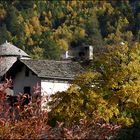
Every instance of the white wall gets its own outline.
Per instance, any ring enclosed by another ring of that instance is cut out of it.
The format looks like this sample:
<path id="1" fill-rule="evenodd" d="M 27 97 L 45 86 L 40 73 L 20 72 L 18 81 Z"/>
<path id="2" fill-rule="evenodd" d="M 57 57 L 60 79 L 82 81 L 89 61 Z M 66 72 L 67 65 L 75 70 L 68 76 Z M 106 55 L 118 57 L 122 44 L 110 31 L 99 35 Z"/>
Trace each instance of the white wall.
<path id="1" fill-rule="evenodd" d="M 41 105 L 43 110 L 51 111 L 50 110 L 50 109 L 48 105 L 47 106 L 48 101 L 49 101 L 51 100 L 50 95 L 54 94 L 59 91 L 61 91 L 59 92 L 65 91 L 70 87 L 70 83 L 66 81 L 62 81 L 48 80 L 42 80 L 41 82 L 41 86 L 42 90 L 41 88 L 42 98 L 42 103 Z"/>
<path id="2" fill-rule="evenodd" d="M 70 85 L 70 83 L 66 81 L 62 81 L 50 80 L 41 80 L 41 91 L 42 95 L 47 95 L 48 96 L 55 93 L 59 91 L 62 92 L 60 91 L 64 91 L 68 89 Z"/>
<path id="3" fill-rule="evenodd" d="M 16 95 L 20 93 L 24 93 L 24 87 L 31 87 L 31 94 L 33 91 L 33 87 L 37 85 L 37 82 L 40 87 L 42 99 L 42 105 L 41 105 L 43 110 L 45 109 L 46 111 L 46 108 L 49 112 L 49 106 L 47 106 L 47 105 L 48 100 L 44 97 L 48 97 L 49 101 L 51 100 L 50 97 L 50 95 L 54 94 L 59 91 L 61 91 L 59 92 L 63 91 L 67 90 L 70 86 L 70 83 L 68 81 L 52 80 L 41 80 L 41 78 L 38 78 L 35 74 L 34 76 L 30 70 L 29 73 L 29 77 L 26 77 L 25 74 L 25 66 L 24 66 L 21 71 L 17 73 L 15 78 L 13 80 L 13 85 L 14 95 Z"/>
<path id="4" fill-rule="evenodd" d="M 14 93 L 15 95 L 19 93 L 23 93 L 24 91 L 24 87 L 31 87 L 31 94 L 33 90 L 33 87 L 37 85 L 37 82 L 40 87 L 42 96 L 46 96 L 44 95 L 50 96 L 50 95 L 55 93 L 59 91 L 64 91 L 68 89 L 70 85 L 71 84 L 67 81 L 50 80 L 42 80 L 35 75 L 34 76 L 30 70 L 29 73 L 29 77 L 26 77 L 25 74 L 25 67 L 23 67 L 21 71 L 17 73 L 15 78 L 13 80 Z"/>
<path id="5" fill-rule="evenodd" d="M 31 87 L 31 94 L 33 91 L 33 87 L 37 85 L 38 82 L 39 87 L 41 82 L 40 78 L 38 78 L 35 74 L 34 76 L 30 70 L 29 73 L 29 77 L 26 77 L 25 74 L 25 66 L 24 66 L 21 71 L 17 73 L 15 78 L 13 80 L 14 93 L 15 95 L 19 93 L 23 93 L 24 92 L 24 88 L 25 86 L 30 87 Z"/>

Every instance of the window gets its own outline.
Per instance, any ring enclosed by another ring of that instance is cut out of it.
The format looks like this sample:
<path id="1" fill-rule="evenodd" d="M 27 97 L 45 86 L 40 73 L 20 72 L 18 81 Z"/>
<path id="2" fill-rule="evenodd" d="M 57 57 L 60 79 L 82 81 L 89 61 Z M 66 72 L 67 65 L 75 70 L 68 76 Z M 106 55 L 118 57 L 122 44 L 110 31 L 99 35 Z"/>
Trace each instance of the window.
<path id="1" fill-rule="evenodd" d="M 85 53 L 83 52 L 79 52 L 79 57 L 81 57 L 85 56 Z"/>
<path id="2" fill-rule="evenodd" d="M 89 47 L 85 47 L 85 50 L 88 51 L 89 49 Z"/>
<path id="3" fill-rule="evenodd" d="M 29 77 L 29 70 L 26 66 L 25 71 L 25 76 L 28 77 Z"/>
<path id="4" fill-rule="evenodd" d="M 24 87 L 24 93 L 26 93 L 30 95 L 31 93 L 31 88 L 29 87 Z"/>

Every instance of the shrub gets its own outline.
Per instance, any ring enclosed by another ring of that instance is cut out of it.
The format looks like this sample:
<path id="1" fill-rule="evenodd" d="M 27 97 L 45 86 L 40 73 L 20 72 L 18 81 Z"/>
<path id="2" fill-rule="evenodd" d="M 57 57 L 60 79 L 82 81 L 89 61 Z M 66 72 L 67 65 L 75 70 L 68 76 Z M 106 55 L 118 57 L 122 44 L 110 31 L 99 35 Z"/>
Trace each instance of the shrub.
<path id="1" fill-rule="evenodd" d="M 26 95 L 25 94 L 17 96 L 15 101 L 13 103 L 11 99 L 14 98 L 14 97 L 7 96 L 5 90 L 10 87 L 11 83 L 11 80 L 7 80 L 1 85 L 0 90 L 0 138 L 5 139 L 36 139 L 41 138 L 43 134 L 41 133 L 47 134 L 47 131 L 49 127 L 47 124 L 47 118 L 48 120 L 47 112 L 45 112 L 41 111 L 40 106 L 41 101 L 40 100 L 40 96 L 37 96 L 41 93 L 36 92 L 38 93 L 35 92 L 31 98 L 31 99 Z M 29 103 L 27 104 L 26 105 L 26 101 L 29 100 Z M 8 100 L 6 99 L 10 99 L 11 100 Z"/>
<path id="2" fill-rule="evenodd" d="M 95 118 L 90 122 L 86 121 L 85 119 L 81 119 L 79 124 L 78 125 L 74 124 L 71 123 L 70 125 L 66 127 L 63 122 L 57 122 L 57 126 L 51 127 L 48 123 L 48 115 L 47 111 L 45 111 L 41 110 L 41 100 L 39 87 L 35 88 L 31 98 L 30 98 L 26 95 L 18 95 L 15 100 L 12 104 L 8 102 L 6 92 L 5 94 L 5 89 L 9 87 L 10 87 L 12 81 L 10 80 L 6 80 L 0 87 L 0 139 L 46 139 L 44 138 L 53 139 L 82 139 L 90 138 L 95 139 L 110 139 L 114 138 L 117 134 L 118 130 L 122 127 L 118 125 L 106 123 L 101 119 L 98 117 L 97 113 L 94 114 Z M 29 103 L 25 105 L 25 101 L 29 98 Z"/>

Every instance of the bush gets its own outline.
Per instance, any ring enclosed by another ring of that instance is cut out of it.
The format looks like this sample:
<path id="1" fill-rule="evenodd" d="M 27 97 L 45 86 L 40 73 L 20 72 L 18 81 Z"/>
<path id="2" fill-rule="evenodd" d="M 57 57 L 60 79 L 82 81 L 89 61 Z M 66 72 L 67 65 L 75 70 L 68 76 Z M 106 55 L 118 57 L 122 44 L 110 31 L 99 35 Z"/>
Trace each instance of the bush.
<path id="1" fill-rule="evenodd" d="M 21 95 L 18 95 L 16 98 L 11 96 L 7 96 L 5 92 L 6 89 L 10 87 L 11 83 L 11 80 L 7 80 L 1 85 L 0 92 L 0 138 L 5 139 L 30 139 L 28 138 L 35 139 L 33 138 L 37 139 L 42 137 L 42 133 L 48 134 L 47 133 L 48 128 L 47 121 L 48 117 L 47 116 L 47 112 L 45 112 L 41 111 L 40 105 L 41 101 L 40 99 L 39 93 L 35 93 L 31 98 L 31 99 L 26 95 L 25 94 Z M 12 99 L 15 98 L 15 99 L 12 103 Z"/>
<path id="2" fill-rule="evenodd" d="M 17 96 L 15 101 L 11 104 L 7 98 L 8 98 L 4 90 L 10 87 L 12 81 L 10 80 L 6 80 L 0 87 L 0 139 L 42 139 L 46 138 L 51 139 L 59 138 L 64 139 L 79 139 L 84 138 L 82 139 L 89 138 L 106 139 L 110 139 L 114 138 L 117 134 L 118 130 L 122 127 L 121 126 L 113 124 L 106 123 L 95 114 L 95 117 L 93 121 L 89 122 L 83 119 L 81 119 L 79 125 L 76 125 L 71 123 L 69 126 L 65 127 L 63 122 L 57 122 L 57 126 L 51 127 L 48 123 L 48 115 L 47 111 L 45 111 L 41 110 L 41 100 L 39 90 L 36 88 L 30 99 L 27 95 L 19 95 Z M 29 98 L 29 103 L 25 105 L 25 101 Z"/>

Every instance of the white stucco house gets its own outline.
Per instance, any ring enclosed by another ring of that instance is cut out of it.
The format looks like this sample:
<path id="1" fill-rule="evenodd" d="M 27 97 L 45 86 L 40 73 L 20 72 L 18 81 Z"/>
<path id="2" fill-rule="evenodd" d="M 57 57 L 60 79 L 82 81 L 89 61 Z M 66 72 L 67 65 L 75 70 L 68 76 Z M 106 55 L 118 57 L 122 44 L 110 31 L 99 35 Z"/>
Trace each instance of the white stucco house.
<path id="1" fill-rule="evenodd" d="M 73 55 L 73 57 L 79 56 L 77 57 L 80 58 L 84 58 L 83 57 L 90 60 L 93 56 L 93 50 L 92 46 L 87 46 L 81 47 L 81 49 L 80 50 L 76 49 L 71 49 L 71 54 L 67 52 L 68 57 L 64 57 L 64 60 L 59 61 L 51 60 L 34 60 L 26 53 L 24 51 L 13 45 L 11 43 L 5 42 L 4 44 L 0 45 L 0 58 L 2 59 L 2 63 L 0 65 L 0 78 L 1 82 L 5 78 L 10 78 L 13 80 L 13 84 L 11 88 L 8 92 L 13 93 L 11 94 L 15 96 L 20 93 L 27 93 L 31 95 L 34 91 L 34 87 L 38 85 L 40 88 L 40 92 L 42 96 L 46 96 L 45 95 L 49 96 L 59 91 L 64 91 L 68 89 L 72 81 L 74 80 L 75 76 L 83 72 L 84 70 L 80 64 L 78 62 L 70 60 L 68 54 Z"/>
<path id="2" fill-rule="evenodd" d="M 18 59 L 6 73 L 6 77 L 9 78 L 11 78 L 13 81 L 13 86 L 12 88 L 14 92 L 14 95 L 16 95 L 20 93 L 25 93 L 32 94 L 34 91 L 34 87 L 38 85 L 40 88 L 41 94 L 42 96 L 46 95 L 48 96 L 55 93 L 55 92 L 67 90 L 73 80 L 75 76 L 82 72 L 83 72 L 83 68 L 81 66 L 78 62 L 68 61 L 64 61 L 46 60 L 42 60 L 22 59 Z"/>

